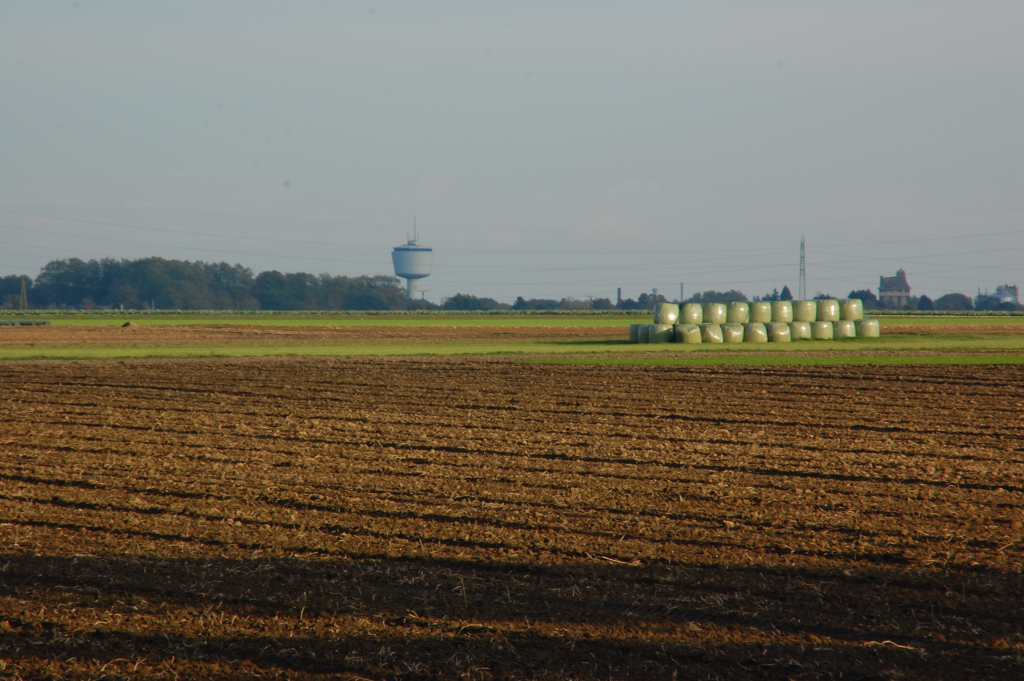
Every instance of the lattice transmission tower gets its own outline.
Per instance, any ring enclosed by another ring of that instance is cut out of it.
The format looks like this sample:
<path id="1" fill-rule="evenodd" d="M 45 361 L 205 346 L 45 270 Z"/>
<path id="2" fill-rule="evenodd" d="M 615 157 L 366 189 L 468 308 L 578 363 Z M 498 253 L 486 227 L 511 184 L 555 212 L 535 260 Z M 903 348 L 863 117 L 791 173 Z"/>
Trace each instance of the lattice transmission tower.
<path id="1" fill-rule="evenodd" d="M 805 248 L 804 235 L 801 235 L 800 247 L 800 251 L 798 295 L 798 299 L 803 300 L 807 300 L 806 289 L 806 279 L 805 256 Z"/>

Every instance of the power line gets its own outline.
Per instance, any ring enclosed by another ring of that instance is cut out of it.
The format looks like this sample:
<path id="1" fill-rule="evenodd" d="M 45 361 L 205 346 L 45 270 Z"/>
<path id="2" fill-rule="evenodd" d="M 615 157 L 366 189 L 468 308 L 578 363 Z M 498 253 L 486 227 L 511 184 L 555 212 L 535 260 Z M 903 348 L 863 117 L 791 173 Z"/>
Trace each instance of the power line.
<path id="1" fill-rule="evenodd" d="M 349 221 L 334 219 L 307 218 L 295 216 L 269 216 L 265 215 L 144 205 L 136 205 L 120 202 L 104 201 L 5 189 L 0 189 L 3 193 L 101 205 L 106 205 L 145 210 L 153 210 L 225 217 L 237 217 L 251 219 L 303 222 L 316 224 L 407 228 L 406 224 L 366 221 Z M 898 217 L 803 222 L 797 223 L 773 223 L 758 225 L 711 226 L 683 228 L 687 230 L 715 230 L 805 228 L 829 227 L 848 225 L 882 224 L 899 222 L 1024 212 L 1024 208 L 1011 208 L 979 211 L 969 211 Z M 470 227 L 451 225 L 429 225 L 429 229 L 439 230 L 508 231 L 548 231 L 549 227 L 486 227 L 478 226 Z M 648 227 L 649 231 L 681 230 L 678 226 L 666 227 Z"/>
<path id="2" fill-rule="evenodd" d="M 218 211 L 214 211 L 147 205 L 141 205 L 110 201 L 105 201 L 2 189 L 0 191 L 4 193 L 85 203 L 143 210 L 153 210 L 202 215 L 217 217 L 235 217 L 251 219 L 276 220 L 322 224 L 358 226 L 389 227 L 397 227 L 406 228 L 408 225 L 373 221 L 348 221 L 329 219 L 306 218 L 293 216 L 274 216 Z"/>
<path id="3" fill-rule="evenodd" d="M 233 252 L 217 251 L 210 249 L 194 249 L 189 247 L 179 246 L 166 246 L 166 248 L 228 253 L 234 255 L 248 255 L 252 257 L 277 257 L 289 259 L 312 261 L 333 262 L 347 262 L 334 258 L 321 258 L 310 256 L 297 256 L 277 253 L 273 256 L 269 256 L 262 254 L 252 254 Z M 80 249 L 72 249 L 64 248 L 48 245 L 44 246 L 7 241 L 0 241 L 0 244 L 18 246 L 43 250 L 50 250 L 68 253 L 91 255 L 101 257 L 110 257 L 105 253 L 99 253 L 84 251 Z M 366 263 L 369 261 L 346 261 L 350 262 Z"/>
<path id="4" fill-rule="evenodd" d="M 297 245 L 325 246 L 343 248 L 383 249 L 388 246 L 259 237 L 240 235 L 227 235 L 131 224 L 43 214 L 0 208 L 1 213 L 83 224 L 212 238 Z M 445 252 L 484 254 L 489 253 L 538 255 L 555 254 L 594 255 L 604 254 L 613 255 L 647 255 L 651 251 L 590 251 L 578 249 L 564 251 L 558 250 L 472 249 L 444 248 Z M 989 233 L 899 240 L 853 244 L 838 244 L 831 246 L 845 248 L 930 242 L 970 238 L 975 239 L 1024 233 L 1020 228 Z M 704 250 L 688 248 L 683 250 L 659 250 L 665 254 L 682 254 L 727 252 L 732 254 L 748 252 L 762 254 L 773 250 L 782 251 L 784 248 L 774 249 L 753 248 L 745 249 L 710 249 Z M 28 229 L 18 228 L 7 226 L 12 229 Z M 85 238 L 98 238 L 79 235 Z M 226 253 L 233 252 L 220 250 Z"/>
<path id="5" fill-rule="evenodd" d="M 355 260 L 340 258 L 331 258 L 303 256 L 290 256 L 279 253 L 271 254 L 263 254 L 198 247 L 181 246 L 132 241 L 87 235 L 74 235 L 42 229 L 17 227 L 0 223 L 0 228 L 70 238 L 77 238 L 116 243 L 129 246 L 143 246 L 225 254 L 237 256 L 241 255 L 253 257 L 285 257 L 299 259 L 319 260 L 333 262 L 365 264 L 371 262 L 366 259 Z M 674 260 L 669 262 L 655 263 L 648 262 L 640 263 L 626 263 L 618 265 L 600 265 L 581 267 L 558 265 L 557 270 L 566 271 L 631 269 L 642 264 L 647 269 L 662 267 L 678 268 L 679 262 Z M 555 268 L 546 266 L 471 265 L 446 263 L 443 267 L 461 269 L 514 270 L 538 270 L 547 271 Z M 722 260 L 736 261 L 735 255 L 731 254 L 715 258 L 702 259 L 701 263 L 711 263 Z M 746 257 L 761 257 L 765 253 L 758 251 Z M 784 249 L 772 249 L 781 253 Z M 48 248 L 39 246 L 29 246 L 39 248 Z M 648 251 L 642 254 L 649 255 Z"/>
<path id="6" fill-rule="evenodd" d="M 259 237 L 240 235 L 226 235 L 146 226 L 50 215 L 0 209 L 1 213 L 98 226 L 123 228 L 192 236 L 297 245 L 327 246 L 341 248 L 363 248 L 376 250 L 390 248 L 384 245 L 372 245 Z M 650 250 L 636 251 L 582 251 L 578 249 L 561 251 L 548 249 L 540 250 L 490 249 L 473 249 L 445 248 L 443 252 L 470 253 L 477 254 L 486 253 L 542 255 L 540 254 L 633 255 L 650 255 Z M 684 249 L 673 251 L 659 251 L 665 254 L 700 253 L 720 253 L 723 249 L 700 250 Z M 763 253 L 767 250 L 776 250 L 780 252 L 785 249 L 748 248 L 750 249 L 729 249 L 729 253 Z M 23 228 L 6 225 L 9 229 L 46 232 L 35 228 Z M 83 235 L 75 235 L 59 234 L 63 236 L 71 236 L 85 238 L 100 238 Z M 138 243 L 124 240 L 123 243 Z"/>
<path id="7" fill-rule="evenodd" d="M 443 264 L 446 269 L 470 270 L 575 271 L 606 271 L 619 284 L 646 283 L 659 278 L 677 277 L 681 268 L 691 275 L 714 277 L 717 281 L 735 271 L 753 272 L 793 266 L 788 263 L 743 263 L 753 258 L 767 258 L 787 252 L 787 248 L 721 248 L 699 249 L 688 248 L 680 250 L 657 249 L 656 254 L 667 256 L 681 254 L 690 257 L 663 262 L 643 262 L 643 279 L 616 274 L 623 271 L 635 271 L 639 265 L 619 261 L 611 265 L 572 267 L 561 264 L 554 267 L 536 266 Z M 964 279 L 951 273 L 984 268 L 988 271 L 1012 267 L 1016 264 L 951 268 L 933 260 L 942 257 L 1011 252 L 1021 248 L 1004 246 L 983 250 L 900 256 L 860 255 L 834 251 L 841 248 L 874 248 L 885 246 L 964 240 L 1024 234 L 1024 230 L 1019 228 L 994 232 L 829 245 L 811 252 L 829 257 L 829 261 L 815 262 L 814 266 L 863 273 L 868 263 L 907 261 L 944 268 L 940 270 L 915 273 L 918 277 L 940 272 L 951 279 Z M 222 234 L 53 215 L 0 208 L 0 212 L 45 220 L 195 237 L 299 246 L 381 250 L 388 246 L 362 243 L 347 243 Z M 386 260 L 370 257 L 355 259 L 243 252 L 234 250 L 160 244 L 0 224 L 5 229 L 70 238 L 81 238 L 124 245 L 251 257 L 357 264 L 387 267 Z M 166 211 L 189 214 L 336 225 L 372 227 L 408 227 L 384 222 L 362 222 L 141 206 L 117 202 L 82 199 L 0 189 L 4 193 L 143 210 Z M 775 229 L 799 226 L 817 228 L 845 225 L 882 224 L 919 220 L 1017 213 L 1023 208 L 880 219 L 719 227 L 652 227 L 641 229 L 639 233 L 674 231 L 682 234 L 712 230 Z M 528 250 L 501 248 L 489 249 L 444 248 L 441 254 L 450 253 L 517 255 L 616 255 L 651 255 L 651 249 L 639 251 L 605 250 Z M 435 276 L 434 280 L 441 284 L 530 286 L 607 285 L 612 279 L 584 281 L 573 279 L 565 281 L 483 282 L 449 281 Z M 435 230 L 514 231 L 536 231 L 549 228 L 512 227 L 508 228 L 435 226 Z M 799 297 L 806 298 L 806 266 L 803 235 L 801 238 Z M 1 242 L 33 249 L 85 254 L 82 250 L 13 242 Z M 832 277 L 815 277 L 820 282 L 851 281 Z M 757 284 L 761 281 L 736 281 L 729 285 Z M 733 266 L 714 264 L 724 260 Z M 864 268 L 855 267 L 855 263 L 865 263 Z"/>
<path id="8" fill-rule="evenodd" d="M 383 261 L 360 260 L 307 256 L 296 256 L 277 253 L 272 255 L 196 247 L 180 246 L 127 241 L 105 237 L 69 234 L 33 228 L 22 228 L 0 224 L 0 228 L 72 238 L 82 238 L 133 246 L 144 246 L 187 250 L 203 253 L 221 253 L 235 256 L 264 257 L 282 257 L 294 259 L 366 265 L 374 262 L 386 266 Z M 688 274 L 719 272 L 766 270 L 791 266 L 787 263 L 771 262 L 742 263 L 732 254 L 714 258 L 704 258 L 685 267 Z M 636 263 L 627 263 L 576 267 L 560 265 L 556 268 L 547 266 L 473 265 L 448 263 L 443 265 L 446 269 L 477 270 L 549 271 L 553 269 L 560 271 L 604 271 L 613 272 L 633 269 L 640 265 Z M 925 264 L 941 265 L 942 263 L 928 262 L 931 258 L 992 253 L 996 251 L 988 250 L 895 257 L 882 257 L 876 256 L 852 258 L 844 253 L 833 253 L 823 250 L 819 253 L 844 260 L 818 262 L 820 266 L 844 269 L 843 263 L 853 262 L 899 261 L 921 261 Z M 654 263 L 648 262 L 641 263 L 646 271 L 678 271 L 680 264 L 676 261 Z M 11 242 L 7 244 L 42 249 L 47 249 L 52 247 Z M 731 267 L 723 267 L 717 263 L 724 260 L 735 264 Z M 1007 248 L 1000 248 L 998 252 L 1022 250 L 1017 247 Z M 765 256 L 766 252 L 759 252 L 745 258 Z M 787 249 L 779 248 L 768 252 L 783 252 Z M 80 252 L 70 249 L 55 249 L 67 252 Z M 806 279 L 802 283 L 802 289 L 806 294 Z"/>

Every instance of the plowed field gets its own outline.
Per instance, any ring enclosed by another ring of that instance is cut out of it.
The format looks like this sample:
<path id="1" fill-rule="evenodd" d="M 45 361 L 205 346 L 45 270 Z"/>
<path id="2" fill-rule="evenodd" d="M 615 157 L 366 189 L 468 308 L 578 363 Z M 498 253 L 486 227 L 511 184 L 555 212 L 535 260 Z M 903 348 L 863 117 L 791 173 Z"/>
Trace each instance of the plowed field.
<path id="1" fill-rule="evenodd" d="M 0 327 L 0 347 L 57 346 L 94 347 L 122 347 L 126 345 L 158 345 L 181 346 L 212 345 L 295 345 L 412 343 L 489 343 L 563 341 L 621 341 L 628 338 L 628 328 L 624 326 L 413 326 L 272 326 L 230 324 L 218 325 L 133 325 L 127 328 L 119 325 L 81 326 Z"/>
<path id="2" fill-rule="evenodd" d="M 972 679 L 1024 677 L 1024 592 L 1021 511 L 1024 495 L 1024 366 L 910 366 L 694 367 L 545 365 L 503 360 L 262 359 L 0 364 L 0 678 L 234 678 L 243 677 L 415 679 L 572 678 Z"/>

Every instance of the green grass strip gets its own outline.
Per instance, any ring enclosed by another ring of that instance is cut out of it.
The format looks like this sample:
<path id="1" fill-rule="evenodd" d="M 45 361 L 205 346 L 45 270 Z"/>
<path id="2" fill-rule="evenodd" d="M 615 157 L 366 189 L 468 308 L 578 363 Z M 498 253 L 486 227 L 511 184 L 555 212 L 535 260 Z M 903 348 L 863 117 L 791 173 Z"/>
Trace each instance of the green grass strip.
<path id="1" fill-rule="evenodd" d="M 1007 365 L 1024 364 L 1024 355 L 931 355 L 927 356 L 887 355 L 847 355 L 814 357 L 785 355 L 753 355 L 719 357 L 707 356 L 682 358 L 660 357 L 558 357 L 529 359 L 524 361 L 551 364 L 615 365 L 688 366 L 709 366 L 730 365 L 753 366 L 822 365 Z"/>
<path id="2" fill-rule="evenodd" d="M 524 316 L 435 315 L 429 316 L 345 315 L 280 315 L 270 316 L 164 315 L 155 314 L 144 317 L 131 317 L 106 315 L 84 316 L 59 316 L 9 317 L 13 319 L 44 319 L 54 326 L 121 326 L 127 321 L 140 326 L 186 326 L 235 325 L 281 327 L 334 326 L 355 327 L 621 327 L 626 335 L 629 324 L 648 322 L 648 316 L 548 315 Z"/>

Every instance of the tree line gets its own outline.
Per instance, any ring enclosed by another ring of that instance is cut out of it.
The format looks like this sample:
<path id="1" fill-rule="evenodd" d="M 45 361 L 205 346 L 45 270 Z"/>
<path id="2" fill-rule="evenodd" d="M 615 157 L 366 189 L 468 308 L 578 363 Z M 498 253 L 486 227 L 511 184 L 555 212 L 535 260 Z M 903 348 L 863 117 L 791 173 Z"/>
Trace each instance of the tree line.
<path id="1" fill-rule="evenodd" d="M 353 277 L 267 271 L 254 275 L 251 269 L 238 264 L 179 261 L 153 257 L 134 260 L 105 259 L 84 261 L 76 258 L 48 262 L 34 280 L 26 278 L 29 305 L 33 308 L 72 309 L 169 309 L 192 310 L 221 309 L 250 310 L 393 310 L 415 307 L 420 303 L 405 301 L 405 290 L 395 276 L 367 276 Z M 0 279 L 0 300 L 5 308 L 17 308 L 22 284 L 20 276 L 8 276 Z"/>
<path id="2" fill-rule="evenodd" d="M 897 308 L 887 306 L 870 290 L 851 291 L 847 297 L 861 299 L 865 310 L 892 309 L 931 311 L 969 311 L 973 310 L 986 311 L 1021 311 L 1024 306 L 1006 301 L 1001 301 L 993 296 L 978 294 L 974 299 L 962 293 L 949 293 L 934 299 L 926 295 L 919 296 L 912 296 L 904 306 Z"/>
<path id="3" fill-rule="evenodd" d="M 240 264 L 193 262 L 152 257 L 133 260 L 102 259 L 86 261 L 76 258 L 48 262 L 34 279 L 17 275 L 0 277 L 0 309 L 18 309 L 24 281 L 30 308 L 53 309 L 161 309 L 204 310 L 215 309 L 296 311 L 437 309 L 442 310 L 651 310 L 660 302 L 669 302 L 665 296 L 652 292 L 614 302 L 607 298 L 576 299 L 569 297 L 558 300 L 518 297 L 512 305 L 489 298 L 460 293 L 445 299 L 438 305 L 425 300 L 409 301 L 399 278 L 385 275 L 353 277 L 267 271 L 257 274 Z M 1021 309 L 1017 306 L 980 295 L 976 299 L 954 292 L 933 300 L 926 296 L 914 297 L 906 308 L 928 310 Z M 739 290 L 698 292 L 682 302 L 711 303 L 748 302 L 764 300 L 793 300 L 789 286 L 751 299 Z M 862 299 L 867 310 L 884 307 L 871 290 L 851 291 L 847 297 Z M 818 294 L 815 298 L 832 298 L 831 294 Z"/>
<path id="4" fill-rule="evenodd" d="M 76 258 L 51 261 L 44 266 L 37 277 L 14 275 L 0 277 L 0 309 L 18 309 L 23 282 L 26 286 L 29 308 L 41 309 L 128 309 L 317 311 L 434 309 L 439 310 L 571 310 L 616 308 L 609 299 L 579 301 L 570 297 L 559 300 L 518 298 L 512 306 L 489 298 L 460 293 L 443 300 L 440 305 L 424 300 L 409 301 L 399 278 L 385 275 L 354 277 L 266 271 L 258 274 L 239 264 L 195 262 L 152 257 L 133 260 L 111 258 L 87 261 Z"/>

